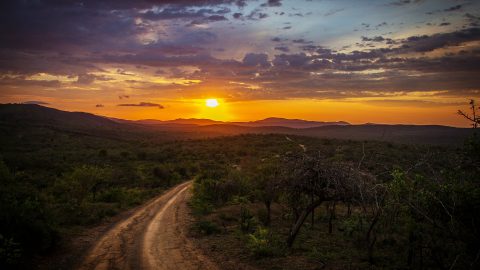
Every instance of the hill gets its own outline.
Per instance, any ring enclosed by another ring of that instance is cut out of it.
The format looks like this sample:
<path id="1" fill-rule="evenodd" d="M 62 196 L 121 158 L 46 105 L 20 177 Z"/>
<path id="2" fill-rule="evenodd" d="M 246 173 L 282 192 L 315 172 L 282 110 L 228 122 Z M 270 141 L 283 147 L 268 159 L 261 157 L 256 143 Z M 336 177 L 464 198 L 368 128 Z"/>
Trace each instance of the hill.
<path id="1" fill-rule="evenodd" d="M 67 112 L 38 105 L 22 104 L 1 104 L 0 109 L 0 126 L 10 132 L 21 127 L 38 127 L 85 134 L 92 136 L 100 136 L 125 140 L 147 140 L 161 141 L 202 138 L 250 133 L 265 134 L 286 134 L 326 138 L 357 140 L 372 140 L 424 144 L 460 144 L 472 133 L 471 129 L 432 125 L 382 125 L 376 124 L 352 125 L 346 122 L 327 122 L 309 121 L 297 119 L 271 118 L 249 122 L 224 122 L 205 119 L 179 119 L 167 121 L 153 120 L 146 120 L 134 121 L 110 118 L 82 112 Z"/>
<path id="2" fill-rule="evenodd" d="M 176 127 L 199 126 L 220 125 L 234 125 L 248 127 L 265 127 L 278 126 L 292 128 L 308 128 L 325 126 L 336 125 L 350 125 L 349 123 L 344 121 L 332 122 L 312 121 L 297 119 L 289 119 L 283 118 L 272 117 L 264 119 L 255 121 L 243 122 L 230 122 L 218 121 L 207 119 L 199 119 L 193 118 L 185 119 L 181 118 L 173 120 L 162 121 L 162 120 L 149 119 L 132 121 L 126 121 L 128 122 L 133 122 L 138 124 L 153 125 L 158 125 Z M 112 119 L 118 122 L 126 122 L 125 120 L 121 119 Z"/>

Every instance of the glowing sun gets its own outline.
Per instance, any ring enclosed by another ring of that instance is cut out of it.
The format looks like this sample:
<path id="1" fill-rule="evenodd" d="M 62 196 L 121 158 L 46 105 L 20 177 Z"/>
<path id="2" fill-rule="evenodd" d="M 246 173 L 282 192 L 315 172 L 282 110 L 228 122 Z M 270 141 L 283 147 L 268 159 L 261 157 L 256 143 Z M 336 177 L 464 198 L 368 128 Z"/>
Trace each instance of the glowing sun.
<path id="1" fill-rule="evenodd" d="M 219 104 L 217 100 L 218 99 L 207 99 L 206 102 L 206 106 L 209 107 L 213 108 L 218 106 Z"/>

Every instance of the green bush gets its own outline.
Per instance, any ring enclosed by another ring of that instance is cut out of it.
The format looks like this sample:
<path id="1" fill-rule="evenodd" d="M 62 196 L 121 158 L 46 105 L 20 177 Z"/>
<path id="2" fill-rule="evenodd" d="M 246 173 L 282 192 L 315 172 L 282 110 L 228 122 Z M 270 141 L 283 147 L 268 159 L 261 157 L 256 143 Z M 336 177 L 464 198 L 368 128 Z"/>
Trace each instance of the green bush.
<path id="1" fill-rule="evenodd" d="M 283 250 L 281 242 L 278 238 L 274 236 L 272 232 L 269 231 L 269 229 L 258 226 L 256 230 L 253 234 L 249 234 L 248 237 L 247 246 L 249 250 L 255 258 L 262 258 L 267 257 L 278 256 L 283 254 Z"/>
<path id="2" fill-rule="evenodd" d="M 221 231 L 217 224 L 214 223 L 209 221 L 202 220 L 195 223 L 194 228 L 196 231 L 202 234 L 206 235 L 210 235 L 220 233 Z"/>

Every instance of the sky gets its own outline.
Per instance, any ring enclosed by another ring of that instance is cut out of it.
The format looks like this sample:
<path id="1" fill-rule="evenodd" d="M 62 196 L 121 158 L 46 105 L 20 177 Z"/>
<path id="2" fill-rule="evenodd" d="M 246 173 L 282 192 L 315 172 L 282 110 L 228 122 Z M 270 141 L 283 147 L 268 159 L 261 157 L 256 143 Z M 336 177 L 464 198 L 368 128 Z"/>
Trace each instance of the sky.
<path id="1" fill-rule="evenodd" d="M 436 124 L 466 127 L 470 124 L 455 113 L 459 109 L 467 109 L 469 99 L 480 99 L 480 1 L 468 0 L 178 0 L 82 0 L 5 0 L 0 3 L 0 103 L 23 103 L 38 104 L 69 111 L 83 111 L 105 116 L 128 119 L 149 119 L 204 118 L 228 121 L 248 121 L 271 117 L 297 118 L 324 121 L 347 121 L 355 124 L 368 123 Z M 219 107 L 205 107 L 205 99 L 218 99 Z"/>

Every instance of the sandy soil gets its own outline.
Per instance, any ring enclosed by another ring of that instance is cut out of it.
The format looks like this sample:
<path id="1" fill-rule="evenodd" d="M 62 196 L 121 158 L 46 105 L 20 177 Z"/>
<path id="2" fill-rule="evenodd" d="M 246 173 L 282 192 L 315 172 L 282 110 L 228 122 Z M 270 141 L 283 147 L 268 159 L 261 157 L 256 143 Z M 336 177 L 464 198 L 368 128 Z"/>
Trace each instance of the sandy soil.
<path id="1" fill-rule="evenodd" d="M 187 203 L 190 193 L 191 182 L 187 182 L 177 186 L 145 205 L 139 208 L 128 217 L 118 222 L 95 242 L 78 265 L 77 269 L 81 270 L 92 269 L 180 269 L 184 270 L 197 269 L 219 269 L 216 265 L 205 256 L 187 237 L 188 229 L 192 219 L 189 213 Z"/>

